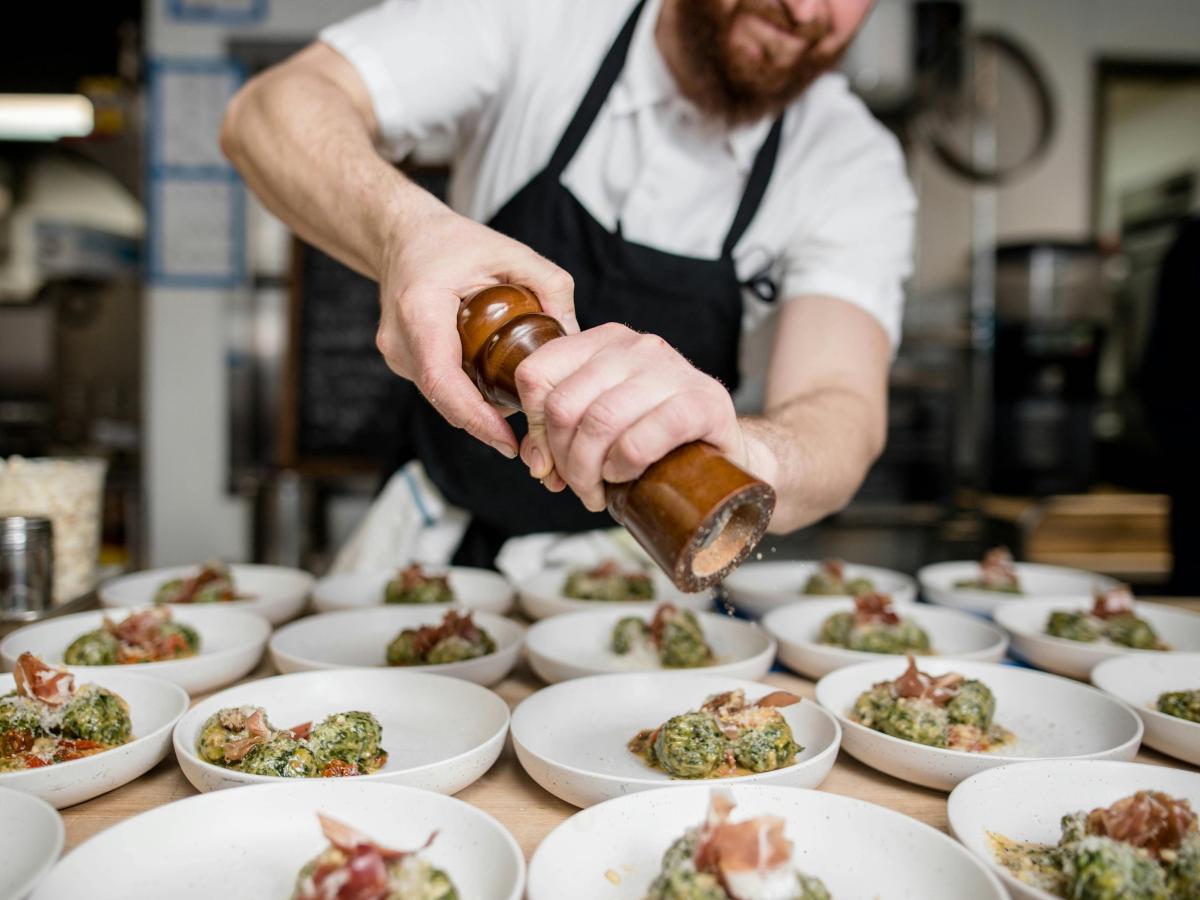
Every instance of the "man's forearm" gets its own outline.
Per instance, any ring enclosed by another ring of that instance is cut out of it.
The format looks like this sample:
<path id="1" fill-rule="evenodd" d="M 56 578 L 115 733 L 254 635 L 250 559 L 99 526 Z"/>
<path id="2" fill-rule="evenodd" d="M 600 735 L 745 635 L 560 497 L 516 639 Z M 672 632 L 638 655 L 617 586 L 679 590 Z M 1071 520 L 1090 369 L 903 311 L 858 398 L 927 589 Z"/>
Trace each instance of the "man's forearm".
<path id="1" fill-rule="evenodd" d="M 249 83 L 231 102 L 220 132 L 222 147 L 256 195 L 274 213 L 302 237 L 363 274 L 379 280 L 385 248 L 398 230 L 441 203 L 395 170 L 376 150 L 369 127 L 342 86 L 315 67 L 305 66 L 303 54 L 280 71 L 270 70 Z M 318 47 L 316 52 L 332 52 Z"/>
<path id="2" fill-rule="evenodd" d="M 764 415 L 742 419 L 750 470 L 774 485 L 779 500 L 770 531 L 784 534 L 812 523 L 848 505 L 885 442 L 885 417 L 865 398 L 853 391 L 830 387 L 799 396 Z"/>

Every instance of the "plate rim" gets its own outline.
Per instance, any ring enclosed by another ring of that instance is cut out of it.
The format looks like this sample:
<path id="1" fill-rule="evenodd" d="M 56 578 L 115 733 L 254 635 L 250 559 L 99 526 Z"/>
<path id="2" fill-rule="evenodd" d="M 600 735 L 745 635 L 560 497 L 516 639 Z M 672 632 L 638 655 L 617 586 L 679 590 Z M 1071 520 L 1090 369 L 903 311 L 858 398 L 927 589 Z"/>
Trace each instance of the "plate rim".
<path id="1" fill-rule="evenodd" d="M 455 685 L 468 685 L 490 695 L 489 704 L 494 700 L 504 712 L 502 726 L 477 744 L 453 756 L 418 766 L 389 772 L 384 770 L 353 777 L 354 783 L 387 783 L 389 777 L 418 775 L 430 770 L 456 763 L 476 753 L 498 740 L 503 740 L 511 728 L 512 712 L 505 701 L 494 692 L 483 686 L 467 680 L 430 672 L 406 672 L 391 668 L 369 667 L 355 667 L 326 670 L 313 670 L 277 675 L 244 683 L 244 685 L 258 685 L 282 679 L 310 678 L 316 676 L 340 675 L 340 673 L 400 676 L 442 679 Z M 182 736 L 185 722 L 194 715 L 199 719 L 198 710 L 227 692 L 235 690 L 243 685 L 234 685 L 211 694 L 187 709 L 184 715 L 177 720 L 171 734 L 171 745 L 182 769 L 184 756 L 189 763 L 208 773 L 225 778 L 236 776 L 237 780 L 247 780 L 237 788 L 285 783 L 279 776 L 259 775 L 237 771 L 208 762 L 200 758 L 193 748 L 185 743 Z M 205 791 L 200 793 L 220 793 L 220 791 Z"/>

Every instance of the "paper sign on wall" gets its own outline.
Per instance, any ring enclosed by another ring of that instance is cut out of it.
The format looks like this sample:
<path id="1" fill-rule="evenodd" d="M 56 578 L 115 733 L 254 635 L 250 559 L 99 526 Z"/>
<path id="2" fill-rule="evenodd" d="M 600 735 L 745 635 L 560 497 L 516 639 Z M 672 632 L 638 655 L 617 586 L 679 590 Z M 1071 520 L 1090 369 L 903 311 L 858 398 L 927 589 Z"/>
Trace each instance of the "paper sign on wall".
<path id="1" fill-rule="evenodd" d="M 152 283 L 163 286 L 224 288 L 241 283 L 245 278 L 244 219 L 244 187 L 220 151 L 218 134 L 225 107 L 244 79 L 241 69 L 229 60 L 181 59 L 157 59 L 151 62 L 149 174 L 150 178 L 150 229 L 149 278 Z"/>

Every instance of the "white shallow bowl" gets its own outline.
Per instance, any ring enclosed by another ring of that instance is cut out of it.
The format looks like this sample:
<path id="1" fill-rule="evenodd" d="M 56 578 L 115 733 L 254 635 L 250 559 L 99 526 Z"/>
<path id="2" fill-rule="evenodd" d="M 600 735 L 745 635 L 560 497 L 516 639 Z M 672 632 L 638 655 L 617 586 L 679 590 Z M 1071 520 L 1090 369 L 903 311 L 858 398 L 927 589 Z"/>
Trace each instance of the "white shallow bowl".
<path id="1" fill-rule="evenodd" d="M 974 561 L 959 561 L 938 563 L 925 566 L 918 571 L 917 578 L 924 596 L 932 603 L 985 615 L 991 614 L 998 605 L 1009 600 L 1052 596 L 1074 598 L 1080 598 L 1090 604 L 1095 589 L 1107 590 L 1117 586 L 1118 582 L 1112 578 L 1078 569 L 1030 563 L 1015 563 L 1023 594 L 1019 595 L 990 591 L 955 588 L 955 582 L 977 578 L 980 571 L 979 563 Z"/>
<path id="2" fill-rule="evenodd" d="M 1160 653 L 1127 655 L 1103 661 L 1093 670 L 1091 676 L 1094 685 L 1129 704 L 1142 719 L 1145 727 L 1144 744 L 1162 752 L 1200 767 L 1200 724 L 1159 712 L 1155 706 L 1158 698 L 1163 692 L 1200 689 L 1200 653 Z"/>
<path id="3" fill-rule="evenodd" d="M 442 604 L 390 604 L 397 608 L 410 608 L 417 606 L 427 609 L 446 609 L 454 605 L 500 614 L 506 613 L 512 608 L 513 590 L 507 580 L 499 573 L 483 569 L 463 567 L 440 569 L 430 567 L 427 571 L 436 574 L 448 573 L 450 585 L 456 597 L 455 602 Z M 384 606 L 384 587 L 396 575 L 396 569 L 386 571 L 330 575 L 318 580 L 313 590 L 313 605 L 317 612 L 334 612 Z"/>
<path id="4" fill-rule="evenodd" d="M 313 576 L 301 570 L 279 566 L 235 563 L 230 566 L 235 590 L 247 597 L 219 604 L 222 608 L 243 610 L 260 616 L 273 625 L 279 625 L 294 618 L 303 612 L 313 585 Z M 179 566 L 141 572 L 119 577 L 99 587 L 100 604 L 106 608 L 147 606 L 152 604 L 158 588 L 166 581 L 194 575 L 198 566 Z M 191 604 L 173 604 L 172 609 L 188 608 Z M 201 606 L 209 606 L 218 604 L 197 604 Z"/>
<path id="5" fill-rule="evenodd" d="M 402 606 L 395 605 L 353 611 L 321 614 L 303 619 L 277 630 L 269 642 L 271 657 L 278 671 L 284 674 L 303 671 L 363 667 L 387 667 L 386 652 L 388 644 L 404 629 L 440 624 L 446 612 L 446 607 Z M 483 611 L 474 611 L 474 621 L 491 635 L 498 648 L 492 653 L 475 659 L 444 664 L 396 667 L 397 671 L 426 672 L 451 676 L 486 685 L 500 681 L 512 670 L 519 658 L 524 636 L 523 627 L 507 618 Z"/>
<path id="6" fill-rule="evenodd" d="M 1010 634 L 1013 651 L 1036 667 L 1070 677 L 1086 680 L 1094 667 L 1104 660 L 1122 656 L 1161 656 L 1165 651 L 1137 650 L 1101 641 L 1086 643 L 1046 635 L 1043 630 L 1053 611 L 1086 611 L 1092 608 L 1092 599 L 1053 598 L 1033 600 L 1013 600 L 998 606 L 994 613 L 995 621 Z M 1137 601 L 1134 608 L 1135 614 L 1149 622 L 1162 640 L 1170 644 L 1173 650 L 1200 652 L 1200 614 L 1175 607 Z"/>
<path id="7" fill-rule="evenodd" d="M 1017 900 L 1060 900 L 1053 895 L 1023 884 L 995 861 L 988 840 L 988 831 L 1016 840 L 1054 844 L 1061 838 L 1061 820 L 1064 815 L 1109 805 L 1140 790 L 1162 791 L 1172 796 L 1189 799 L 1194 810 L 1200 808 L 1200 774 L 1161 766 L 1088 760 L 1084 761 L 1048 761 L 998 767 L 973 776 L 955 788 L 948 798 L 949 831 L 1001 878 Z"/>
<path id="8" fill-rule="evenodd" d="M 780 661 L 800 674 L 816 679 L 836 669 L 862 662 L 897 657 L 853 650 L 819 643 L 821 627 L 826 619 L 837 612 L 853 612 L 853 600 L 831 599 L 809 601 L 778 608 L 763 618 L 763 627 L 778 640 Z M 954 610 L 934 608 L 923 604 L 911 604 L 897 608 L 897 613 L 916 622 L 930 637 L 933 655 L 948 658 L 997 662 L 1003 658 L 1008 646 L 1008 639 L 1002 630 L 972 615 Z"/>
<path id="9" fill-rule="evenodd" d="M 632 609 L 645 605 L 648 601 L 600 601 L 582 600 L 566 597 L 562 592 L 563 585 L 575 567 L 551 567 L 541 571 L 519 586 L 518 593 L 522 610 L 531 619 L 538 620 L 565 613 L 600 609 L 621 610 Z M 653 579 L 655 595 L 652 603 L 670 602 L 679 607 L 699 612 L 712 610 L 714 593 L 711 589 L 695 593 L 680 592 L 661 571 L 656 568 L 646 572 Z"/>
<path id="10" fill-rule="evenodd" d="M 80 759 L 39 768 L 0 774 L 0 787 L 6 787 L 38 796 L 57 808 L 63 808 L 88 800 L 132 781 L 153 767 L 165 757 L 170 748 L 172 730 L 187 709 L 189 701 L 185 690 L 169 682 L 111 668 L 91 668 L 76 675 L 76 688 L 91 682 L 108 689 L 125 699 L 130 708 L 133 739 L 124 745 Z M 13 675 L 0 675 L 0 696 L 15 690 Z"/>
<path id="11" fill-rule="evenodd" d="M 60 815 L 48 803 L 32 795 L 0 787 L 0 897 L 18 900 L 25 897 L 45 875 L 58 858 L 64 843 L 65 829 Z"/>
<path id="12" fill-rule="evenodd" d="M 538 676 L 550 683 L 592 675 L 637 671 L 665 671 L 655 659 L 631 655 L 619 656 L 610 649 L 611 631 L 618 620 L 631 614 L 650 620 L 658 604 L 648 603 L 637 607 L 622 604 L 620 609 L 594 609 L 550 617 L 535 624 L 527 634 L 526 643 L 529 663 Z M 768 672 L 773 662 L 776 648 L 772 637 L 758 626 L 726 615 L 702 612 L 697 614 L 706 637 L 716 656 L 715 664 L 692 671 L 757 681 Z"/>
<path id="13" fill-rule="evenodd" d="M 882 734 L 848 718 L 856 697 L 876 683 L 896 678 L 905 670 L 905 661 L 898 657 L 839 669 L 820 679 L 815 690 L 818 702 L 837 717 L 844 730 L 843 745 L 846 751 L 867 765 L 900 779 L 946 791 L 974 773 L 1010 762 L 1054 758 L 1084 758 L 1130 760 L 1136 755 L 1143 733 L 1142 722 L 1127 705 L 1095 689 L 1055 676 L 1007 665 L 926 657 L 920 664 L 921 670 L 935 676 L 953 671 L 986 684 L 996 696 L 996 721 L 1016 734 L 1016 743 L 991 753 L 977 753 L 932 747 Z"/>
<path id="14" fill-rule="evenodd" d="M 199 652 L 195 656 L 183 659 L 125 666 L 73 667 L 82 679 L 88 680 L 95 671 L 123 670 L 166 680 L 178 685 L 193 695 L 214 690 L 241 679 L 255 668 L 261 658 L 272 628 L 261 616 L 239 609 L 228 609 L 223 605 L 180 605 L 171 608 L 173 621 L 193 627 L 199 634 L 201 641 Z M 29 650 L 49 665 L 61 665 L 64 653 L 72 641 L 83 634 L 100 628 L 105 615 L 118 622 L 138 610 L 131 608 L 109 612 L 88 612 L 50 619 L 15 631 L 0 643 L 0 660 L 5 671 L 12 671 L 20 654 Z"/>
<path id="15" fill-rule="evenodd" d="M 277 783 L 280 778 L 248 774 L 208 763 L 196 755 L 196 741 L 207 718 L 220 709 L 245 705 L 263 706 L 272 725 L 285 729 L 311 720 L 314 725 L 330 714 L 355 710 L 371 712 L 383 727 L 382 747 L 389 753 L 388 763 L 377 773 L 353 777 L 354 781 L 395 783 L 450 794 L 463 789 L 489 770 L 500 754 L 509 725 L 508 707 L 496 694 L 478 685 L 457 678 L 399 670 L 346 669 L 282 675 L 235 686 L 210 697 L 193 707 L 177 726 L 173 738 L 176 755 L 186 777 L 198 790 L 205 792 L 251 784 Z"/>
<path id="16" fill-rule="evenodd" d="M 835 718 L 808 700 L 780 710 L 793 732 L 796 741 L 804 747 L 792 765 L 775 771 L 728 778 L 691 780 L 676 779 L 650 766 L 627 749 L 627 744 L 640 730 L 656 727 L 673 716 L 698 708 L 708 696 L 738 688 L 745 690 L 748 701 L 754 701 L 778 688 L 765 684 L 715 675 L 674 673 L 604 675 L 570 680 L 541 690 L 522 702 L 513 713 L 512 734 L 517 757 L 530 776 L 551 794 L 582 808 L 626 793 L 699 784 L 717 786 L 758 782 L 814 788 L 824 780 L 836 759 L 841 733 Z"/>
<path id="17" fill-rule="evenodd" d="M 763 616 L 775 609 L 793 603 L 840 599 L 845 602 L 851 599 L 848 595 L 840 597 L 805 595 L 803 591 L 808 579 L 822 567 L 820 561 L 771 561 L 747 563 L 737 569 L 724 580 L 723 587 L 733 603 L 750 616 Z M 916 600 L 916 582 L 906 574 L 879 567 L 847 563 L 845 567 L 846 578 L 870 578 L 878 592 L 890 595 L 894 604 L 909 604 Z"/>
<path id="18" fill-rule="evenodd" d="M 981 900 L 1006 898 L 1001 882 L 960 845 L 937 830 L 900 813 L 856 799 L 823 792 L 771 785 L 737 784 L 729 787 L 736 805 L 731 817 L 734 822 L 766 814 L 785 819 L 785 834 L 793 844 L 792 864 L 802 872 L 820 878 L 834 897 L 927 900 Z M 690 785 L 678 789 L 645 792 L 613 799 L 574 814 L 552 831 L 535 851 L 529 867 L 528 900 L 641 900 L 660 869 L 663 852 L 688 829 L 704 822 L 712 791 L 708 786 Z"/>
<path id="19" fill-rule="evenodd" d="M 420 855 L 447 872 L 463 897 L 484 900 L 519 900 L 525 883 L 525 863 L 515 840 L 495 819 L 459 800 L 412 788 L 353 779 L 334 779 L 305 783 L 288 782 L 193 797 L 166 804 L 116 824 L 74 849 L 51 872 L 30 900 L 62 900 L 78 896 L 96 900 L 211 900 L 215 898 L 258 898 L 282 900 L 291 896 L 299 869 L 328 846 L 315 814 L 325 812 L 391 849 L 411 849 L 421 846 L 434 830 L 438 837 Z"/>

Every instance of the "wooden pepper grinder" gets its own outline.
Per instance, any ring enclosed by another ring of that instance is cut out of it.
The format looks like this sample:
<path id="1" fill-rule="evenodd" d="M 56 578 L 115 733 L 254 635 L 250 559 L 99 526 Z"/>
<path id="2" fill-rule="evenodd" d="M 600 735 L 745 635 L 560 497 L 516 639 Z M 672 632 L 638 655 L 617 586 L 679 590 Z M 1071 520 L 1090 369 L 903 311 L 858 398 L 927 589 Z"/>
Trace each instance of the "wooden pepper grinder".
<path id="1" fill-rule="evenodd" d="M 694 442 L 675 449 L 632 482 L 607 485 L 606 497 L 609 513 L 628 530 L 681 591 L 697 592 L 719 581 L 746 558 L 765 533 L 776 503 L 773 488 L 740 468 L 706 443 Z M 558 321 L 544 314 L 534 294 L 521 286 L 501 285 L 484 289 L 463 302 L 457 319 L 466 372 L 490 402 L 520 409 L 520 400 L 515 382 L 515 370 L 528 355 L 548 341 L 565 335 Z"/>

